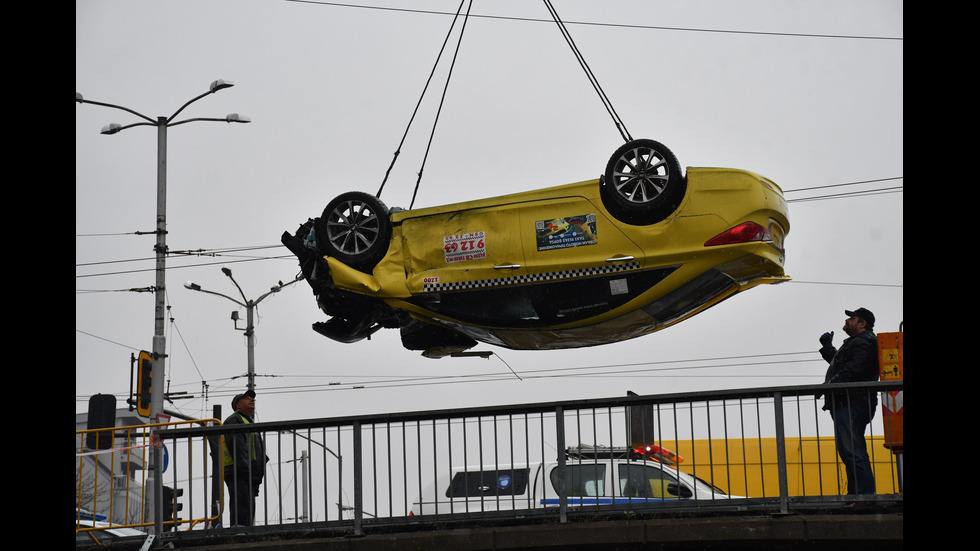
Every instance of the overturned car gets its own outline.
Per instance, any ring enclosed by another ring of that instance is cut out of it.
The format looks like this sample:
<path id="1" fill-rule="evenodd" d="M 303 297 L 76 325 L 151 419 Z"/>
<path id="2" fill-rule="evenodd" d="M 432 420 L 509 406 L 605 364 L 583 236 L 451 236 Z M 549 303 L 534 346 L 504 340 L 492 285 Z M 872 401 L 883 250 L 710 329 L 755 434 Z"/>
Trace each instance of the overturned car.
<path id="1" fill-rule="evenodd" d="M 327 320 L 312 325 L 318 333 L 342 343 L 361 341 L 382 328 L 399 329 L 404 347 L 434 358 L 464 351 L 480 342 L 520 350 L 586 347 L 630 339 L 668 327 L 758 284 L 786 282 L 784 240 L 790 228 L 785 198 L 777 184 L 757 174 L 738 169 L 689 167 L 684 175 L 675 156 L 659 142 L 643 139 L 629 141 L 612 154 L 600 179 L 454 204 L 407 210 L 386 207 L 378 198 L 365 192 L 346 192 L 328 203 L 320 216 L 302 223 L 294 233 L 284 232 L 281 241 L 295 256 Z"/>

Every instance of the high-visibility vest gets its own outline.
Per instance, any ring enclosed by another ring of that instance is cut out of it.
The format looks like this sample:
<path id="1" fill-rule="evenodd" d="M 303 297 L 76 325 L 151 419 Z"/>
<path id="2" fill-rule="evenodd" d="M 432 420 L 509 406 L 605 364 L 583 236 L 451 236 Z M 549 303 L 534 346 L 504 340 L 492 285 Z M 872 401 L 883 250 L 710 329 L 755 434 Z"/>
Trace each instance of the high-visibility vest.
<path id="1" fill-rule="evenodd" d="M 228 446 L 227 438 L 226 436 L 224 443 L 224 454 L 223 465 L 226 467 L 230 466 L 234 464 L 234 456 Z M 254 460 L 257 458 L 254 443 L 255 434 L 251 433 L 246 433 L 246 445 L 250 451 L 251 459 Z M 245 424 L 250 424 L 251 422 L 244 416 L 239 414 L 239 415 Z"/>

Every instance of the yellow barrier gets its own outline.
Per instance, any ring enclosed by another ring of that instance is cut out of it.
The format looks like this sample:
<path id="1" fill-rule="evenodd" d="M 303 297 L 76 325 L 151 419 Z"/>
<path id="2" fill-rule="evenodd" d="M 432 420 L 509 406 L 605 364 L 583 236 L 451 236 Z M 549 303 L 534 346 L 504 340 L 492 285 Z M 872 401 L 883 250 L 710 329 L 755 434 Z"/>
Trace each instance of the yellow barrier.
<path id="1" fill-rule="evenodd" d="M 217 454 L 216 463 L 221 466 L 223 446 L 219 445 L 212 448 L 206 438 L 173 443 L 180 449 L 167 453 L 165 443 L 155 438 L 157 430 L 179 428 L 188 424 L 221 425 L 218 419 L 199 420 L 81 430 L 76 431 L 76 533 L 123 528 L 145 528 L 155 525 L 147 506 L 151 451 L 157 447 L 165 449 L 165 466 L 169 461 L 173 476 L 163 475 L 163 512 L 165 529 L 176 529 L 185 523 L 188 530 L 198 524 L 219 520 L 224 504 L 224 494 L 221 484 L 221 469 L 214 470 L 207 456 Z M 177 499 L 185 489 L 197 488 L 208 494 L 214 491 L 214 506 L 198 518 L 178 519 L 178 511 L 181 507 Z M 195 474 L 194 461 L 199 455 L 203 458 L 201 474 Z M 87 523 L 84 527 L 81 521 L 88 518 L 107 521 Z M 211 478 L 216 472 L 219 478 L 214 485 Z M 181 466 L 175 460 L 176 456 L 181 459 Z M 173 479 L 172 487 L 166 483 Z"/>
<path id="2" fill-rule="evenodd" d="M 733 495 L 752 497 L 767 497 L 778 496 L 779 487 L 776 438 L 748 438 L 744 439 L 712 440 L 678 441 L 676 453 L 686 460 L 680 465 L 681 470 L 693 474 Z M 788 496 L 833 496 L 847 494 L 844 465 L 840 463 L 832 436 L 824 437 L 786 437 Z M 893 454 L 885 448 L 882 435 L 866 438 L 876 480 L 877 494 L 900 494 Z M 664 440 L 664 445 L 670 448 L 676 443 Z"/>

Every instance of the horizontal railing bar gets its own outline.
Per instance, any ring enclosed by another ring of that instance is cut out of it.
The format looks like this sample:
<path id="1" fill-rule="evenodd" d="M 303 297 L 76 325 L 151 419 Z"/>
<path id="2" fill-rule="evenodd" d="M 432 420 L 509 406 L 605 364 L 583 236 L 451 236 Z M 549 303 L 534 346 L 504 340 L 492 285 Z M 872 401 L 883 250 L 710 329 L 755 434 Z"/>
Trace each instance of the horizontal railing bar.
<path id="1" fill-rule="evenodd" d="M 904 388 L 902 380 L 879 382 L 817 384 L 596 398 L 225 425 L 217 419 L 196 423 L 147 425 L 124 441 L 110 428 L 75 431 L 78 462 L 78 507 L 91 503 L 93 512 L 123 513 L 141 519 L 150 482 L 178 491 L 171 516 L 179 521 L 175 532 L 159 534 L 164 540 L 185 531 L 223 529 L 230 502 L 224 500 L 229 473 L 236 473 L 231 460 L 224 466 L 224 451 L 245 433 L 264 441 L 264 478 L 256 478 L 256 525 L 241 528 L 249 534 L 291 527 L 361 535 L 384 526 L 547 518 L 562 522 L 587 515 L 762 511 L 785 513 L 801 508 L 838 507 L 853 500 L 901 504 L 901 401 L 888 398 Z M 835 450 L 831 415 L 821 408 L 822 402 L 871 405 L 878 398 L 878 417 L 867 439 L 878 485 L 874 496 L 845 495 L 844 467 Z M 168 451 L 171 467 L 160 481 L 148 479 L 147 449 Z M 91 439 L 120 448 L 104 451 Z"/>
<path id="2" fill-rule="evenodd" d="M 158 432 L 164 437 L 175 436 L 190 437 L 256 431 L 274 432 L 326 427 L 348 427 L 356 422 L 363 425 L 455 419 L 524 413 L 552 413 L 559 407 L 569 410 L 584 409 L 595 407 L 623 407 L 641 405 L 715 401 L 729 399 L 771 398 L 779 393 L 783 396 L 810 396 L 848 389 L 866 389 L 877 392 L 903 389 L 903 380 L 885 382 L 823 384 L 691 392 L 653 395 L 639 395 L 592 399 L 477 407 L 376 414 L 256 423 L 248 425 L 197 427 L 190 427 L 178 429 L 162 429 Z"/>

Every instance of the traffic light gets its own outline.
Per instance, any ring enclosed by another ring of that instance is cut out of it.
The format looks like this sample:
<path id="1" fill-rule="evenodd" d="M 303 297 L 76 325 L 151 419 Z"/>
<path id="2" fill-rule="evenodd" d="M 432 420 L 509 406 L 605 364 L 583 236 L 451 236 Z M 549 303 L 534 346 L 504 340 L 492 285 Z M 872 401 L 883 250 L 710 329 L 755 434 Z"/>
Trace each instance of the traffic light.
<path id="1" fill-rule="evenodd" d="M 180 488 L 175 489 L 167 486 L 162 486 L 162 508 L 163 513 L 162 518 L 164 525 L 170 524 L 172 529 L 176 529 L 176 524 L 179 519 L 176 515 L 184 506 L 176 500 L 183 495 L 184 490 Z"/>
<path id="2" fill-rule="evenodd" d="M 109 429 L 86 433 L 86 447 L 95 450 L 107 450 L 112 448 L 114 434 L 111 428 L 115 426 L 116 418 L 116 396 L 107 394 L 99 394 L 90 396 L 87 419 L 87 430 L 102 429 Z"/>
<path id="3" fill-rule="evenodd" d="M 145 351 L 141 351 L 138 358 L 137 367 L 137 394 L 136 398 L 137 404 L 137 412 L 143 416 L 150 416 L 151 410 L 152 359 L 150 353 Z"/>

